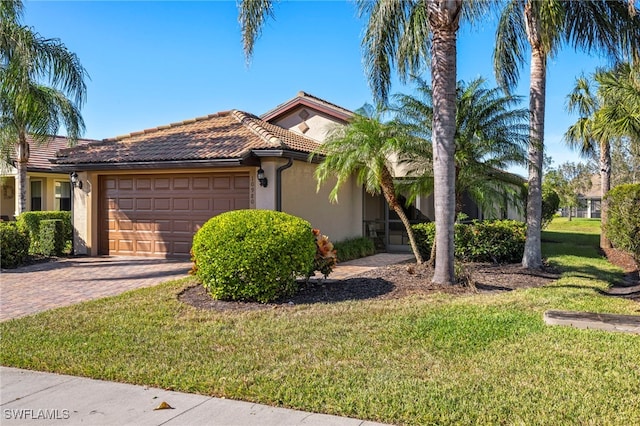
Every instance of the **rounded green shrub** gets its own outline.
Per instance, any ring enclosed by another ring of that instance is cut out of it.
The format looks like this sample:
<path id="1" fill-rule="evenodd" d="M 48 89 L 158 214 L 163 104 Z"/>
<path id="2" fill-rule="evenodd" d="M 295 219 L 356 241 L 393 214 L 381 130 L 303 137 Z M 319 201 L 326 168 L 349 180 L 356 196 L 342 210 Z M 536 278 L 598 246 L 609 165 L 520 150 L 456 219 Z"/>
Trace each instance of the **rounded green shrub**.
<path id="1" fill-rule="evenodd" d="M 29 251 L 30 241 L 28 232 L 22 227 L 18 226 L 16 222 L 0 222 L 0 266 L 3 268 L 14 268 L 23 264 L 28 257 Z"/>
<path id="2" fill-rule="evenodd" d="M 640 184 L 628 184 L 615 187 L 607 194 L 606 198 L 608 203 L 607 220 L 605 227 L 605 231 L 613 246 L 619 249 L 629 252 L 634 258 L 637 263 L 640 263 Z"/>
<path id="3" fill-rule="evenodd" d="M 218 215 L 207 221 L 194 237 L 192 250 L 195 273 L 214 299 L 256 301 L 265 303 L 291 295 L 297 290 L 296 276 L 305 276 L 312 270 L 317 247 L 311 225 L 305 220 L 285 213 L 265 210 L 237 210 Z"/>

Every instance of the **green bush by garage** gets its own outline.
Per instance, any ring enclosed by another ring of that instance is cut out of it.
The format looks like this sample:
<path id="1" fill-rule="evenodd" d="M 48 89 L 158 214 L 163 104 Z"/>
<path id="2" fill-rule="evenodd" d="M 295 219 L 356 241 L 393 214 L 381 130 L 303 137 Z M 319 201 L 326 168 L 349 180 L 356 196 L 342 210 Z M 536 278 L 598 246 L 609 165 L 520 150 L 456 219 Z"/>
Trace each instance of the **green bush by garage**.
<path id="1" fill-rule="evenodd" d="M 296 276 L 308 276 L 312 271 L 317 248 L 315 239 L 310 223 L 300 218 L 281 212 L 262 210 L 237 210 L 218 215 L 207 221 L 195 235 L 192 250 L 195 274 L 214 299 L 229 300 L 254 301 L 265 303 L 294 294 L 298 287 Z"/>
<path id="2" fill-rule="evenodd" d="M 0 222 L 0 268 L 15 268 L 23 264 L 28 259 L 30 241 L 28 232 L 23 228 L 19 226 L 16 222 Z"/>
<path id="3" fill-rule="evenodd" d="M 17 218 L 18 226 L 22 227 L 28 232 L 30 239 L 29 253 L 33 255 L 43 255 L 47 256 L 56 255 L 61 255 L 64 250 L 64 247 L 71 245 L 73 231 L 71 220 L 71 212 L 67 211 L 36 211 L 32 212 L 24 212 Z M 62 223 L 59 225 L 53 225 L 62 234 L 57 236 L 52 234 L 48 229 L 43 235 L 41 232 L 41 223 L 48 220 L 57 220 Z M 63 251 L 58 251 L 51 248 L 51 244 L 60 244 L 55 242 L 61 239 L 63 241 Z M 43 248 L 43 243 L 41 239 L 42 235 L 49 236 L 54 240 L 45 242 Z M 51 254 L 53 250 L 56 254 Z"/>

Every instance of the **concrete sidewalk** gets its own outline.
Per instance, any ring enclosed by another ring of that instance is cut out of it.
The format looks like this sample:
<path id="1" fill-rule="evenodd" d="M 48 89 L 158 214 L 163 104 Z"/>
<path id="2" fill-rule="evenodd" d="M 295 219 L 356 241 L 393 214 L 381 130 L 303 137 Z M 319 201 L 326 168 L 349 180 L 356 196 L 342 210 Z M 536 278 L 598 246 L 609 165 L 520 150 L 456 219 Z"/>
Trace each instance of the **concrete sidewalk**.
<path id="1" fill-rule="evenodd" d="M 282 425 L 371 426 L 382 424 L 350 418 L 311 413 L 251 403 L 176 392 L 153 388 L 55 374 L 36 372 L 0 366 L 1 387 L 0 391 L 1 421 L 2 425 L 161 425 L 259 425 L 263 426 Z M 163 402 L 167 403 L 172 409 L 153 410 Z"/>

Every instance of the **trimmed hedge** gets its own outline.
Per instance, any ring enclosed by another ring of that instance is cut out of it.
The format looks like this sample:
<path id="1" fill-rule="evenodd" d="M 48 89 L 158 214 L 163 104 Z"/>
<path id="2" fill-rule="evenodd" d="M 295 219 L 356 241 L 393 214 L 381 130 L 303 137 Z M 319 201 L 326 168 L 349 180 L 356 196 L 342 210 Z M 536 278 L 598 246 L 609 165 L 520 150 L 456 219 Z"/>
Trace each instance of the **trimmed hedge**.
<path id="1" fill-rule="evenodd" d="M 23 264 L 28 257 L 30 240 L 28 232 L 22 228 L 15 222 L 0 222 L 0 267 L 5 268 L 15 268 Z"/>
<path id="2" fill-rule="evenodd" d="M 58 219 L 47 220 L 40 220 L 40 231 L 39 235 L 40 253 L 45 256 L 58 256 L 62 255 L 65 246 L 65 242 L 63 230 L 63 222 Z"/>
<path id="3" fill-rule="evenodd" d="M 605 226 L 605 231 L 613 246 L 619 249 L 627 251 L 633 256 L 636 262 L 640 264 L 640 184 L 627 184 L 618 186 L 609 191 L 606 197 L 608 203 L 607 218 L 607 222 Z"/>
<path id="4" fill-rule="evenodd" d="M 71 241 L 73 237 L 73 230 L 71 222 L 71 212 L 67 211 L 36 211 L 32 212 L 23 212 L 17 219 L 19 225 L 28 231 L 31 243 L 30 242 L 29 254 L 45 254 L 41 246 L 40 235 L 40 231 L 41 221 L 46 220 L 62 220 L 62 237 L 65 243 Z"/>
<path id="5" fill-rule="evenodd" d="M 461 261 L 470 262 L 482 262 L 509 263 L 519 261 L 523 256 L 526 233 L 526 225 L 521 222 L 510 220 L 479 221 L 475 220 L 467 224 L 455 223 L 454 228 L 455 258 Z M 435 222 L 412 225 L 421 255 L 426 259 L 430 257 L 431 249 L 435 235 Z"/>
<path id="6" fill-rule="evenodd" d="M 307 276 L 313 268 L 317 247 L 311 225 L 305 220 L 285 213 L 265 210 L 237 210 L 218 215 L 206 222 L 194 237 L 192 250 L 195 273 L 205 287 L 214 299 L 253 301 L 265 303 L 284 297 L 292 295 L 298 288 L 296 276 Z"/>
<path id="7" fill-rule="evenodd" d="M 375 254 L 375 246 L 372 239 L 365 237 L 359 237 L 336 242 L 334 246 L 337 252 L 338 260 L 340 262 L 361 258 Z"/>

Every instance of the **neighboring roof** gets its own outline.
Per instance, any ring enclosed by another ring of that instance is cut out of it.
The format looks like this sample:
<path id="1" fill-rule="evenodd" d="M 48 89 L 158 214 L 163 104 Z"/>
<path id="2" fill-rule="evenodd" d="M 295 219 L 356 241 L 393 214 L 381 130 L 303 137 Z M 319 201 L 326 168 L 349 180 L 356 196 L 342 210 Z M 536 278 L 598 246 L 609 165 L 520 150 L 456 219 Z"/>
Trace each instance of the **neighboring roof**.
<path id="1" fill-rule="evenodd" d="M 35 142 L 31 136 L 27 136 L 30 154 L 28 163 L 27 164 L 27 171 L 34 172 L 53 172 L 53 165 L 50 160 L 56 158 L 56 152 L 61 149 L 69 147 L 69 139 L 62 136 L 53 136 L 47 143 L 43 144 Z M 76 145 L 83 145 L 97 141 L 88 139 L 78 139 Z M 12 163 L 16 160 L 12 154 L 11 161 Z"/>
<path id="2" fill-rule="evenodd" d="M 353 117 L 354 112 L 342 107 L 302 91 L 299 91 L 297 96 L 279 105 L 273 109 L 261 115 L 260 118 L 265 121 L 272 122 L 296 109 L 300 106 L 305 106 L 317 110 L 344 122 L 346 124 L 349 119 Z"/>
<path id="3" fill-rule="evenodd" d="M 583 194 L 578 194 L 582 197 L 586 199 L 601 199 L 601 178 L 600 174 L 593 174 L 591 177 L 591 187 Z"/>
<path id="4" fill-rule="evenodd" d="M 261 150 L 279 150 L 297 152 L 307 154 L 316 150 L 320 145 L 311 139 L 266 122 L 251 114 L 236 110 L 232 110 L 141 131 L 91 144 L 61 150 L 55 160 L 56 164 L 108 164 L 112 166 L 128 164 L 228 160 L 242 160 Z"/>

